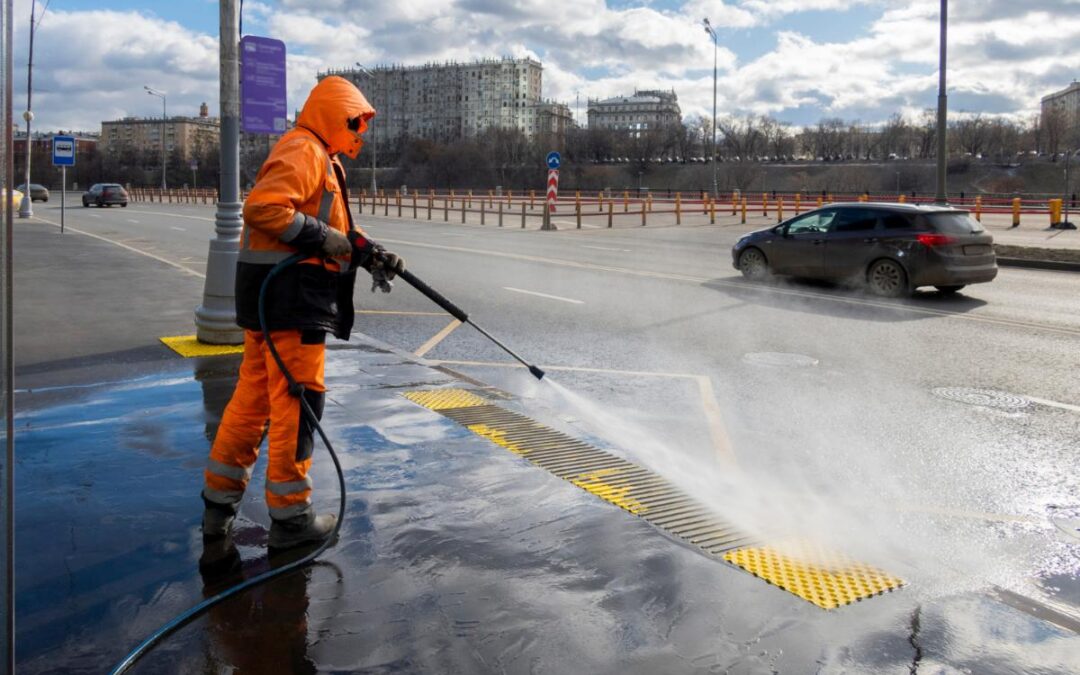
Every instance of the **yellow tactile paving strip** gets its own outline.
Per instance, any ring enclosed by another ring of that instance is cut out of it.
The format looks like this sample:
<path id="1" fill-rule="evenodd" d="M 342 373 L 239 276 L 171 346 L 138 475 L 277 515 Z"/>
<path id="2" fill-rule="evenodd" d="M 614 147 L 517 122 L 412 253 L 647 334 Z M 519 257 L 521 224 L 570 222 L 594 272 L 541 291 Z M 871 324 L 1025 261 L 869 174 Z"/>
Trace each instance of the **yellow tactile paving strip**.
<path id="1" fill-rule="evenodd" d="M 207 356 L 214 356 L 234 354 L 239 354 L 243 352 L 243 345 L 215 345 L 199 342 L 195 335 L 187 336 L 161 337 L 160 341 L 183 357 L 188 358 Z"/>
<path id="2" fill-rule="evenodd" d="M 405 398 L 442 414 L 481 436 L 582 489 L 645 520 L 714 557 L 737 566 L 820 607 L 831 609 L 899 587 L 903 582 L 866 565 L 822 552 L 801 556 L 796 548 L 763 545 L 719 518 L 662 477 L 642 467 L 541 424 L 525 416 L 500 407 L 472 392 L 458 388 L 405 392 Z"/>
<path id="3" fill-rule="evenodd" d="M 727 551 L 723 556 L 725 560 L 824 609 L 832 609 L 893 590 L 903 585 L 903 581 L 876 568 L 821 549 L 807 541 L 779 546 L 754 546 Z"/>

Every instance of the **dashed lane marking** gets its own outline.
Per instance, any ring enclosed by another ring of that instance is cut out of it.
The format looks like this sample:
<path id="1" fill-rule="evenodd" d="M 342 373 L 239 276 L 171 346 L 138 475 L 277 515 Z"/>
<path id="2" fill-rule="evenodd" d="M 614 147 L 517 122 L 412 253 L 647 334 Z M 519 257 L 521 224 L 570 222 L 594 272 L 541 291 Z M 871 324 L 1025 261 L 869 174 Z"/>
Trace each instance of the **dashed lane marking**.
<path id="1" fill-rule="evenodd" d="M 630 249 L 615 248 L 598 246 L 582 245 L 581 248 L 591 249 L 596 250 L 616 252 L 630 252 Z"/>
<path id="2" fill-rule="evenodd" d="M 827 301 L 843 304 L 862 306 L 928 316 L 936 316 L 972 322 L 1017 328 L 1034 329 L 1076 336 L 1080 336 L 1080 329 L 1004 318 L 975 315 L 902 304 L 763 285 L 750 285 L 745 282 L 720 278 L 712 278 L 628 268 L 499 251 L 427 243 L 396 239 L 380 239 L 380 242 L 414 247 L 481 255 L 594 271 L 609 272 L 647 278 L 652 278 L 697 284 L 707 283 L 741 290 Z"/>
<path id="3" fill-rule="evenodd" d="M 170 226 L 170 230 L 171 229 L 175 231 L 186 232 L 186 229 L 181 227 L 174 226 Z M 133 222 L 138 222 L 136 221 L 130 221 Z"/>
<path id="4" fill-rule="evenodd" d="M 513 292 L 535 296 L 553 300 L 560 301 L 572 304 L 585 304 L 584 301 L 560 296 L 510 287 L 502 287 L 506 290 Z"/>
<path id="5" fill-rule="evenodd" d="M 65 230 L 106 242 L 135 253 L 150 258 L 174 268 L 194 277 L 205 279 L 205 274 L 188 268 L 178 263 L 148 252 L 109 238 L 67 226 Z M 59 228 L 61 224 L 36 216 L 36 220 Z"/>

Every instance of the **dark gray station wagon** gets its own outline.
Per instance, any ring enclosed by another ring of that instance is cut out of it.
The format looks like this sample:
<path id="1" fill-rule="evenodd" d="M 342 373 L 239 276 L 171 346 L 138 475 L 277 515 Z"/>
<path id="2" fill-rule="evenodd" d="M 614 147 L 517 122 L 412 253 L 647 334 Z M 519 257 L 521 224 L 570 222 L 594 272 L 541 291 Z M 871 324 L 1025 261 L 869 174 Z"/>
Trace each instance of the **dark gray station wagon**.
<path id="1" fill-rule="evenodd" d="M 733 265 L 749 279 L 763 279 L 772 274 L 839 281 L 853 281 L 865 285 L 870 292 L 880 296 L 897 297 L 909 294 L 918 287 L 933 286 L 943 293 L 954 293 L 969 284 L 991 281 L 997 276 L 997 267 L 992 236 L 966 211 L 948 207 L 878 203 L 837 203 L 803 214 L 770 228 L 753 232 L 741 238 L 732 249 Z"/>

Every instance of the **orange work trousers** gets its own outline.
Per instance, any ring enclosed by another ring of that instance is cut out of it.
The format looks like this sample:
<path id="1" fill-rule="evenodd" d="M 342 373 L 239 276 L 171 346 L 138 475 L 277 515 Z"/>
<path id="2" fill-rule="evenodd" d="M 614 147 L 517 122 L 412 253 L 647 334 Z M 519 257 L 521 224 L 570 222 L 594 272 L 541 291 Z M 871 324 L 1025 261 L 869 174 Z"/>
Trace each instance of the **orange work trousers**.
<path id="1" fill-rule="evenodd" d="M 225 410 L 213 444 L 205 473 L 204 497 L 207 501 L 233 507 L 241 500 L 257 458 L 264 432 L 268 437 L 269 457 L 265 494 L 271 517 L 279 521 L 311 513 L 312 482 L 308 475 L 313 447 L 313 428 L 303 413 L 299 399 L 289 394 L 289 385 L 270 352 L 263 332 L 246 330 L 243 357 L 237 386 Z M 295 380 L 305 388 L 304 397 L 317 417 L 321 419 L 324 403 L 325 332 L 318 331 L 282 330 L 270 332 L 274 345 L 284 364 Z"/>

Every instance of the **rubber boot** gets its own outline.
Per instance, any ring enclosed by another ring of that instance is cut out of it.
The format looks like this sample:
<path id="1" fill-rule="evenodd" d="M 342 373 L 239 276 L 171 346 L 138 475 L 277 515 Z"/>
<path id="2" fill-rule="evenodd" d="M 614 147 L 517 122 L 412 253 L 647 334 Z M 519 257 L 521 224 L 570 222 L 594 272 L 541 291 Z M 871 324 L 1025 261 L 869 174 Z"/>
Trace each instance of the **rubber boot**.
<path id="1" fill-rule="evenodd" d="M 279 549 L 290 548 L 313 542 L 321 542 L 331 535 L 337 522 L 337 516 L 332 514 L 315 515 L 313 512 L 285 520 L 273 519 L 268 540 L 268 548 Z"/>
<path id="2" fill-rule="evenodd" d="M 209 501 L 204 498 L 205 507 L 202 522 L 203 539 L 214 539 L 224 537 L 229 533 L 237 512 L 237 505 L 227 505 Z"/>

